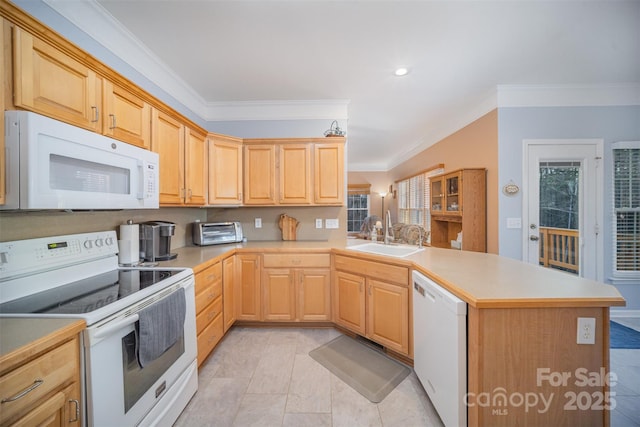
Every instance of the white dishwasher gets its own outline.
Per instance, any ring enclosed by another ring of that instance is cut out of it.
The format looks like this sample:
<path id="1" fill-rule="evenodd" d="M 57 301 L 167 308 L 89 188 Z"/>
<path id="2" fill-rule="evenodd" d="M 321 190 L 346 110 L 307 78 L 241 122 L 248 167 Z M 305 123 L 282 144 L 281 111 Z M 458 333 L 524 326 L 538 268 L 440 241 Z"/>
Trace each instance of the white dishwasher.
<path id="1" fill-rule="evenodd" d="M 467 390 L 467 347 L 466 343 L 467 331 L 467 304 L 419 272 L 413 271 L 413 321 L 414 343 L 414 370 L 446 427 L 467 426 L 467 408 L 463 401 Z"/>

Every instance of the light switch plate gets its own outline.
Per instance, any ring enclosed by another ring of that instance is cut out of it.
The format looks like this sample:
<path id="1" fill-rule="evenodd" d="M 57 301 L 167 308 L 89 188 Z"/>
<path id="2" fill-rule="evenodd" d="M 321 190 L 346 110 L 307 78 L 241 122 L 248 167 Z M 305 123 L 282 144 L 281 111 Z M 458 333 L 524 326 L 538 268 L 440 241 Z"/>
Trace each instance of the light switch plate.
<path id="1" fill-rule="evenodd" d="M 326 219 L 325 223 L 325 227 L 328 229 L 335 229 L 339 228 L 339 220 L 337 219 Z"/>
<path id="2" fill-rule="evenodd" d="M 507 228 L 510 229 L 521 229 L 521 218 L 507 218 Z"/>
<path id="3" fill-rule="evenodd" d="M 262 222 L 261 218 L 255 218 L 254 223 L 254 227 L 257 228 L 262 228 Z"/>

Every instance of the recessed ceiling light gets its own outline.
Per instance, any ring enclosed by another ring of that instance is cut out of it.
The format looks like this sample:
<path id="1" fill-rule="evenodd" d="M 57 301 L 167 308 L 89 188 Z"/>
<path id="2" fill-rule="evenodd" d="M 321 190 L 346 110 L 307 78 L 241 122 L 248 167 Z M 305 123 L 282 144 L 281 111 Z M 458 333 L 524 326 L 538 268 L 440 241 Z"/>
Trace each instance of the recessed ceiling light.
<path id="1" fill-rule="evenodd" d="M 397 76 L 403 76 L 409 73 L 407 68 L 399 68 L 395 70 L 394 74 Z"/>

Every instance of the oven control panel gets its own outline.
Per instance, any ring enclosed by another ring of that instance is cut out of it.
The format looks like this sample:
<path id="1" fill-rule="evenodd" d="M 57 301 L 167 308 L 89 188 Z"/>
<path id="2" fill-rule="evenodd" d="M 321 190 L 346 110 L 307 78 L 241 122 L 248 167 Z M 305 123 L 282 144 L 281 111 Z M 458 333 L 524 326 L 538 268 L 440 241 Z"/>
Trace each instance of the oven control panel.
<path id="1" fill-rule="evenodd" d="M 53 269 L 90 260 L 116 256 L 118 252 L 117 238 L 115 231 L 97 232 L 48 237 L 0 243 L 0 275 L 5 279 L 48 268 Z"/>

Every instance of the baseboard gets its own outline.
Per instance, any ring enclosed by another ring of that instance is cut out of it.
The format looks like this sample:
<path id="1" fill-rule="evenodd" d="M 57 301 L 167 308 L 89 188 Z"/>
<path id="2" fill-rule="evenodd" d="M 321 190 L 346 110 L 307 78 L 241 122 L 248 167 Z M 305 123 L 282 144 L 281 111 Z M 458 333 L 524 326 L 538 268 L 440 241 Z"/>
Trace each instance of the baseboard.
<path id="1" fill-rule="evenodd" d="M 629 317 L 637 318 L 635 317 L 640 318 L 640 310 L 634 310 L 614 309 L 610 309 L 610 317 L 611 319 L 616 318 L 631 318 Z"/>

